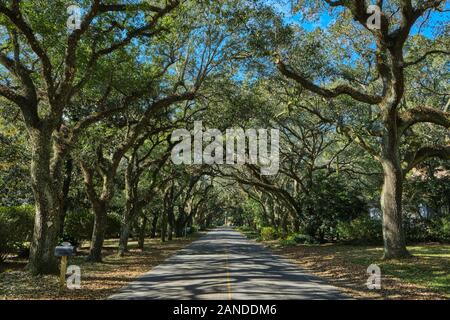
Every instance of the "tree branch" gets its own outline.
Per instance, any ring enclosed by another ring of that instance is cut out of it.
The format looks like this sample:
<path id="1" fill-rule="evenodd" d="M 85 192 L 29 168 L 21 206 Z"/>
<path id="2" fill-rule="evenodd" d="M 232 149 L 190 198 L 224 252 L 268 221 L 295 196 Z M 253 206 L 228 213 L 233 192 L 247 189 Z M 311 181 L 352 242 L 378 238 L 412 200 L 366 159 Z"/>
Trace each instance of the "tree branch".
<path id="1" fill-rule="evenodd" d="M 401 134 L 407 129 L 411 126 L 417 123 L 421 123 L 426 122 L 433 123 L 442 126 L 446 128 L 450 128 L 450 112 L 446 112 L 433 108 L 424 106 L 420 106 L 412 109 L 407 110 L 399 114 L 399 124 L 398 126 L 400 134 Z"/>
<path id="2" fill-rule="evenodd" d="M 338 85 L 333 88 L 324 88 L 317 85 L 312 82 L 299 74 L 293 71 L 287 66 L 278 58 L 275 62 L 277 66 L 279 71 L 285 76 L 296 81 L 298 83 L 304 88 L 323 97 L 329 98 L 333 98 L 337 97 L 341 95 L 348 95 L 358 101 L 370 104 L 377 104 L 382 101 L 382 97 L 368 94 L 362 92 L 348 85 Z"/>
<path id="3" fill-rule="evenodd" d="M 43 68 L 42 72 L 50 94 L 49 95 L 50 99 L 54 98 L 53 97 L 54 89 L 54 82 L 52 76 L 52 65 L 48 56 L 37 39 L 35 33 L 29 25 L 25 21 L 22 15 L 18 9 L 14 11 L 10 10 L 4 5 L 0 3 L 0 13 L 4 15 L 20 30 L 27 40 L 31 48 L 39 58 L 41 62 Z"/>
<path id="4" fill-rule="evenodd" d="M 404 67 L 408 67 L 414 65 L 415 65 L 423 61 L 428 56 L 434 54 L 441 54 L 450 55 L 450 53 L 449 51 L 441 50 L 432 50 L 427 52 L 419 58 L 413 61 L 406 62 L 404 63 Z"/>
<path id="5" fill-rule="evenodd" d="M 409 159 L 405 162 L 407 163 L 406 167 L 403 172 L 405 176 L 409 171 L 420 163 L 429 158 L 434 157 L 439 158 L 445 160 L 450 160 L 450 145 L 446 146 L 438 147 L 423 147 L 419 149 L 409 157 Z"/>
<path id="6" fill-rule="evenodd" d="M 22 84 L 24 89 L 25 97 L 28 101 L 29 104 L 37 104 L 37 98 L 36 89 L 33 81 L 30 76 L 31 71 L 21 64 L 20 61 L 15 61 L 11 59 L 4 54 L 0 52 L 0 63 L 12 73 Z"/>
<path id="7" fill-rule="evenodd" d="M 127 45 L 135 38 L 141 36 L 153 36 L 166 29 L 163 28 L 155 28 L 159 20 L 161 19 L 175 9 L 179 4 L 181 0 L 170 0 L 168 4 L 163 8 L 152 10 L 156 12 L 149 23 L 141 27 L 130 30 L 124 38 L 113 43 L 110 46 L 93 52 L 87 64 L 87 72 L 72 89 L 70 86 L 75 74 L 75 57 L 66 57 L 66 74 L 61 91 L 68 95 L 74 94 L 81 89 L 90 77 L 92 69 L 100 58 L 113 52 Z M 124 10 L 129 5 L 107 5 L 99 4 L 97 9 L 92 9 L 93 15 L 97 12 L 118 11 Z M 76 51 L 72 48 L 73 54 Z M 76 47 L 76 42 L 72 45 Z M 86 24 L 88 20 L 85 20 Z"/>

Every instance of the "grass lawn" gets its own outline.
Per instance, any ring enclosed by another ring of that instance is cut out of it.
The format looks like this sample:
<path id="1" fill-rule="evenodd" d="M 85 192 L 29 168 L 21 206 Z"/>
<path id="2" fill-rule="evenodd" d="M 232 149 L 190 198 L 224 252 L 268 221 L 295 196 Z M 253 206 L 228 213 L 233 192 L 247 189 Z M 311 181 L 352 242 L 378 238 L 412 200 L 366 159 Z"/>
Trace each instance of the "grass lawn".
<path id="1" fill-rule="evenodd" d="M 81 269 L 81 289 L 75 290 L 67 290 L 60 295 L 58 293 L 58 275 L 32 276 L 25 271 L 26 260 L 10 259 L 0 267 L 0 299 L 103 299 L 109 296 L 141 274 L 148 271 L 189 243 L 198 238 L 200 234 L 195 234 L 185 238 L 176 239 L 163 243 L 158 239 L 147 239 L 145 243 L 145 251 L 138 250 L 136 241 L 129 241 L 130 251 L 123 257 L 117 257 L 118 239 L 105 240 L 103 254 L 104 258 L 102 263 L 89 263 L 85 261 L 88 251 L 88 246 L 83 246 L 76 257 L 69 258 L 68 265 L 78 265 Z"/>
<path id="2" fill-rule="evenodd" d="M 321 245 L 308 245 L 282 246 L 275 242 L 266 242 L 265 244 L 273 249 L 275 253 L 291 260 L 314 274 L 324 278 L 334 285 L 356 298 L 401 299 L 450 299 L 450 245 L 428 244 L 409 246 L 408 249 L 414 257 L 404 260 L 390 260 L 386 261 L 381 259 L 383 252 L 382 247 L 372 246 L 356 246 L 331 244 Z M 381 290 L 369 290 L 366 286 L 367 276 L 366 271 L 369 264 L 376 264 L 380 267 L 382 275 L 381 280 Z"/>

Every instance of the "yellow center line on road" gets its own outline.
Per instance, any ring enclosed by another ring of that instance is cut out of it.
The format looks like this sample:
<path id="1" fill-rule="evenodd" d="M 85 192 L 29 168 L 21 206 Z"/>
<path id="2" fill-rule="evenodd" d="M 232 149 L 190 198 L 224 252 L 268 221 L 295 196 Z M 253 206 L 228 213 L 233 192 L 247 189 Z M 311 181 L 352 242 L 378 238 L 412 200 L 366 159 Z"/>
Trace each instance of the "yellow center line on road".
<path id="1" fill-rule="evenodd" d="M 226 252 L 226 268 L 227 286 L 228 300 L 232 300 L 231 282 L 230 274 L 229 272 L 228 255 L 228 249 Z"/>

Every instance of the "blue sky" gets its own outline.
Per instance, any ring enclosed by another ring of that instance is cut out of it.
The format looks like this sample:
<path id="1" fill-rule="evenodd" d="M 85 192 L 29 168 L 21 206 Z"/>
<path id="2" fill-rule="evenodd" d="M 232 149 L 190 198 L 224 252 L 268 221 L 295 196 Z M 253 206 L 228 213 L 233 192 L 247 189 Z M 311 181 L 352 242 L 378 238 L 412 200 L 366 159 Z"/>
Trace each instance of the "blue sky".
<path id="1" fill-rule="evenodd" d="M 265 2 L 273 6 L 277 12 L 284 14 L 286 23 L 295 23 L 301 25 L 305 30 L 311 31 L 319 27 L 325 29 L 326 29 L 328 25 L 333 19 L 334 16 L 325 11 L 320 14 L 314 22 L 306 22 L 302 20 L 302 12 L 292 13 L 291 4 L 297 0 L 266 0 Z M 419 33 L 429 38 L 433 38 L 434 29 L 438 26 L 443 26 L 449 23 L 450 19 L 450 12 L 439 13 L 437 12 L 432 12 L 429 17 L 428 23 L 420 27 L 422 23 L 423 19 L 419 19 L 416 23 L 411 32 L 413 34 Z M 450 3 L 448 0 L 445 4 L 445 9 L 450 11 Z"/>

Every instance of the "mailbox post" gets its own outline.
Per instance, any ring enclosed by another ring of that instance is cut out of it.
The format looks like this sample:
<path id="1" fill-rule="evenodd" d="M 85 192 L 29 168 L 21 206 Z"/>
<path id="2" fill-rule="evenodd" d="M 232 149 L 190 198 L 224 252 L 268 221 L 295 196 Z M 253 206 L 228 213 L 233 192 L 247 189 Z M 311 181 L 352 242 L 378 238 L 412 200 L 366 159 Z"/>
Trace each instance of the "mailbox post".
<path id="1" fill-rule="evenodd" d="M 69 243 L 65 242 L 60 246 L 55 247 L 55 251 L 54 253 L 56 257 L 60 257 L 61 259 L 60 269 L 59 288 L 59 294 L 63 291 L 65 283 L 65 280 L 67 268 L 67 257 L 69 256 L 73 256 L 75 252 L 74 247 Z"/>

